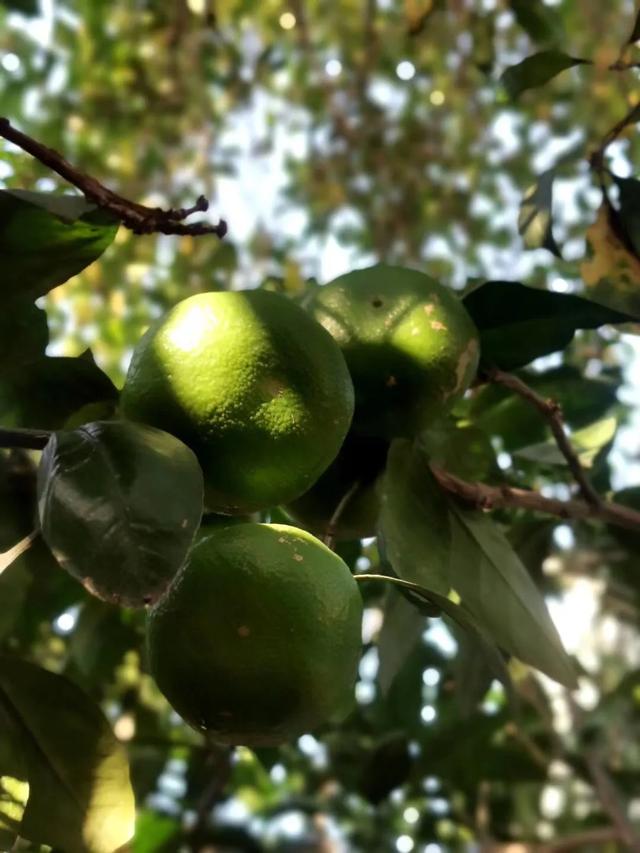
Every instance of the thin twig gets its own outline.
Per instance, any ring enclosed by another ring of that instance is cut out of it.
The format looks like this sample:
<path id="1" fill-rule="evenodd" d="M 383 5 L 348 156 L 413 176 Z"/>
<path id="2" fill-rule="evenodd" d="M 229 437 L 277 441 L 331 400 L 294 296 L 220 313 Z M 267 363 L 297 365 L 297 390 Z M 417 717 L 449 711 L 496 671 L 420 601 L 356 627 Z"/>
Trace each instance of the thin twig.
<path id="1" fill-rule="evenodd" d="M 572 519 L 578 520 L 587 519 L 598 520 L 611 525 L 633 530 L 640 530 L 640 512 L 619 504 L 601 501 L 597 506 L 582 500 L 562 500 L 547 498 L 536 491 L 504 486 L 492 486 L 482 483 L 465 481 L 439 468 L 432 466 L 431 470 L 442 488 L 475 509 L 488 510 L 504 508 L 519 509 L 555 516 L 565 520 Z"/>
<path id="2" fill-rule="evenodd" d="M 9 549 L 0 553 L 0 575 L 18 558 L 29 549 L 39 534 L 39 530 L 34 530 Z"/>
<path id="3" fill-rule="evenodd" d="M 640 102 L 636 102 L 628 111 L 607 133 L 602 140 L 598 148 L 589 156 L 589 163 L 594 170 L 601 172 L 604 170 L 604 155 L 607 149 L 620 135 L 627 126 L 640 120 Z"/>
<path id="4" fill-rule="evenodd" d="M 507 388 L 520 396 L 538 410 L 548 423 L 558 447 L 564 457 L 585 501 L 596 508 L 602 503 L 602 499 L 592 486 L 582 465 L 565 432 L 561 407 L 556 401 L 543 398 L 516 376 L 497 369 L 492 369 L 486 372 L 487 378 L 493 382 Z"/>
<path id="5" fill-rule="evenodd" d="M 601 760 L 594 750 L 588 748 L 583 756 L 595 790 L 602 807 L 611 819 L 617 831 L 620 838 L 625 844 L 628 850 L 640 853 L 640 839 L 628 817 L 620 800 L 620 796 L 614 783 Z"/>
<path id="6" fill-rule="evenodd" d="M 45 430 L 23 429 L 10 429 L 0 428 L 0 448 L 18 448 L 34 450 L 43 450 L 51 437 L 51 433 Z"/>
<path id="7" fill-rule="evenodd" d="M 212 233 L 223 239 L 227 231 L 227 223 L 222 219 L 215 225 L 203 222 L 198 222 L 188 225 L 183 221 L 193 213 L 206 211 L 210 205 L 204 196 L 200 196 L 192 207 L 172 209 L 151 208 L 129 200 L 110 190 L 96 179 L 84 173 L 72 165 L 59 153 L 13 127 L 7 117 L 0 117 L 0 136 L 13 143 L 55 172 L 81 191 L 88 200 L 94 203 L 100 208 L 108 211 L 126 227 L 138 234 L 160 233 L 198 236 Z"/>
<path id="8" fill-rule="evenodd" d="M 337 529 L 337 525 L 348 504 L 360 487 L 360 482 L 356 481 L 342 497 L 327 524 L 323 540 L 325 545 L 333 550 L 335 543 Z"/>

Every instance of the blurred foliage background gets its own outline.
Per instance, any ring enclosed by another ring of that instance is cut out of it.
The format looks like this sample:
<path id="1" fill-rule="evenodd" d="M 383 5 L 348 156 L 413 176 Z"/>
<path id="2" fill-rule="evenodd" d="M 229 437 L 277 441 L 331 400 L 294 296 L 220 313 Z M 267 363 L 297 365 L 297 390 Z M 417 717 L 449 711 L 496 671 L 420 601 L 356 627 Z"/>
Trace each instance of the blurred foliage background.
<path id="1" fill-rule="evenodd" d="M 50 353 L 76 355 L 87 349 L 120 386 L 132 347 L 153 317 L 191 293 L 218 288 L 268 286 L 298 297 L 312 278 L 320 282 L 376 259 L 416 266 L 459 290 L 485 279 L 510 279 L 561 292 L 582 292 L 587 232 L 602 199 L 586 158 L 640 95 L 637 69 L 611 70 L 635 24 L 632 0 L 307 0 L 110 0 L 8 0 L 0 5 L 0 113 L 124 196 L 149 204 L 183 206 L 204 193 L 229 224 L 228 239 L 136 236 L 122 229 L 104 258 L 42 300 L 51 325 Z M 140 817 L 132 851 L 293 851 L 624 850 L 625 824 L 640 827 L 640 651 L 637 558 L 640 537 L 595 526 L 503 513 L 510 539 L 546 595 L 564 641 L 580 666 L 580 689 L 572 695 L 524 667 L 512 669 L 516 695 L 510 702 L 467 640 L 372 584 L 366 587 L 365 649 L 357 688 L 358 710 L 342 727 L 276 750 L 211 750 L 172 713 L 145 671 L 142 616 L 89 600 L 80 586 L 54 567 L 44 547 L 35 546 L 2 577 L 0 639 L 4 647 L 71 677 L 102 703 L 120 739 L 128 745 Z M 579 333 L 566 352 L 536 362 L 527 377 L 540 393 L 560 399 L 570 428 L 598 426 L 589 446 L 592 478 L 604 493 L 635 487 L 640 481 L 637 403 L 640 361 L 636 339 L 607 330 Z M 467 432 L 457 437 L 471 477 L 501 475 L 561 497 L 568 495 L 568 472 L 529 451 L 549 437 L 521 401 L 488 387 L 466 402 Z M 536 51 L 553 47 L 590 61 L 511 101 L 500 78 L 504 69 Z M 562 258 L 517 232 L 519 203 L 540 176 L 555 166 L 553 230 Z M 0 186 L 65 191 L 57 177 L 13 146 L 0 144 Z M 640 140 L 632 131 L 610 146 L 609 164 L 619 176 L 633 175 L 640 160 Z M 344 543 L 340 552 L 357 571 L 378 565 L 376 542 Z M 637 307 L 637 295 L 612 289 L 606 298 L 622 309 Z M 3 548 L 25 533 L 3 519 Z M 632 44 L 624 55 L 631 64 L 640 57 Z"/>

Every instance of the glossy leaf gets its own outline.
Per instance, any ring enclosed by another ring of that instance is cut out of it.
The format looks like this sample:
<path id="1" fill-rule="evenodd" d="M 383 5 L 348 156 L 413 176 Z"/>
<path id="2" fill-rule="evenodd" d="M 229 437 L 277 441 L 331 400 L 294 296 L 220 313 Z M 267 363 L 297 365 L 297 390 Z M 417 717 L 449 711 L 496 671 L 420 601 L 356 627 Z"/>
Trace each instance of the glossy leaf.
<path id="1" fill-rule="evenodd" d="M 450 537 L 448 513 L 439 488 L 421 452 L 413 448 L 411 442 L 404 440 L 397 440 L 392 443 L 388 456 L 381 496 L 381 508 L 380 529 L 387 558 L 399 578 L 417 583 L 432 591 L 446 594 L 450 587 L 448 572 Z"/>
<path id="2" fill-rule="evenodd" d="M 0 706 L 14 720 L 22 742 L 29 786 L 29 795 L 20 830 L 22 836 L 36 842 L 62 848 L 68 853 L 112 853 L 132 838 L 134 825 L 134 804 L 125 752 L 114 736 L 102 712 L 81 690 L 68 680 L 17 658 L 0 657 Z"/>
<path id="3" fill-rule="evenodd" d="M 563 71 L 575 66 L 587 63 L 588 60 L 572 57 L 560 51 L 553 49 L 549 49 L 528 57 L 521 62 L 508 68 L 503 72 L 501 80 L 509 96 L 514 99 L 528 89 L 537 88 L 544 85 Z"/>
<path id="4" fill-rule="evenodd" d="M 3 259 L 3 293 L 10 296 L 20 293 L 34 298 L 41 296 L 78 273 L 101 255 L 113 240 L 119 225 L 112 217 L 78 196 L 57 196 L 20 190 L 0 190 L 0 254 Z"/>
<path id="5" fill-rule="evenodd" d="M 5 426 L 56 430 L 65 426 L 68 419 L 78 410 L 91 404 L 102 404 L 104 417 L 113 412 L 118 396 L 117 390 L 107 375 L 90 359 L 81 357 L 47 357 L 43 356 L 6 377 L 0 385 L 0 423 Z"/>
<path id="6" fill-rule="evenodd" d="M 59 562 L 92 593 L 110 602 L 131 606 L 141 606 L 157 600 L 175 576 L 185 559 L 201 519 L 203 496 L 202 474 L 193 452 L 170 434 L 149 427 L 119 422 L 95 422 L 73 431 L 61 431 L 54 434 L 43 452 L 38 475 L 38 502 L 42 534 Z"/>
<path id="7" fill-rule="evenodd" d="M 576 683 L 575 673 L 545 606 L 544 600 L 507 540 L 493 521 L 481 512 L 464 509 L 450 500 L 450 505 L 453 527 L 451 570 L 452 585 L 460 595 L 464 605 L 484 631 L 503 649 L 563 684 L 573 687 Z"/>
<path id="8" fill-rule="evenodd" d="M 537 358 L 565 348 L 572 340 L 576 330 L 597 328 L 603 325 L 637 322 L 636 317 L 574 295 L 557 293 L 525 286 L 517 282 L 489 281 L 467 295 L 463 302 L 480 332 L 481 346 L 481 363 L 507 370 L 523 366 Z"/>
<path id="9" fill-rule="evenodd" d="M 525 247 L 529 249 L 545 248 L 557 257 L 561 259 L 561 253 L 553 234 L 553 212 L 552 208 L 553 196 L 553 183 L 555 176 L 555 169 L 550 169 L 539 175 L 537 180 L 528 191 L 521 202 L 518 221 L 518 230 L 523 239 Z"/>

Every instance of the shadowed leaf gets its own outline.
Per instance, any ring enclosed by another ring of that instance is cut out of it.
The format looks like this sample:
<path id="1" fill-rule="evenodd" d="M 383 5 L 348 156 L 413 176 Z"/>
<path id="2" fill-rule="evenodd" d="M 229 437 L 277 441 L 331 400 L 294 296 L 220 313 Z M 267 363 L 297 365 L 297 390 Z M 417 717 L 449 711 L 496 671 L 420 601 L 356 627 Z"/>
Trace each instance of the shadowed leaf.
<path id="1" fill-rule="evenodd" d="M 15 658 L 0 657 L 0 706 L 13 720 L 22 742 L 29 785 L 29 795 L 19 834 L 33 841 L 60 847 L 68 853 L 112 853 L 132 837 L 134 825 L 134 804 L 125 752 L 114 736 L 101 711 L 81 690 L 65 678 Z"/>

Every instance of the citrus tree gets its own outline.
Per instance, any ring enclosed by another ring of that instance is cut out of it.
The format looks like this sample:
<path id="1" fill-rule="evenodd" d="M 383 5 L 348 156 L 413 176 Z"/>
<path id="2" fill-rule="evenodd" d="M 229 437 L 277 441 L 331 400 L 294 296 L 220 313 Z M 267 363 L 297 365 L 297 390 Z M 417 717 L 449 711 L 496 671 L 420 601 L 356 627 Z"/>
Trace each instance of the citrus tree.
<path id="1" fill-rule="evenodd" d="M 628 3 L 529 2 L 277 3 L 182 1 L 174 4 L 8 1 L 0 5 L 0 181 L 1 316 L 0 426 L 0 849 L 61 851 L 292 850 L 640 850 L 638 721 L 640 489 L 635 462 L 640 253 L 636 74 L 640 21 Z M 291 221 L 268 198 L 276 192 Z M 205 216 L 212 200 L 224 218 Z"/>

